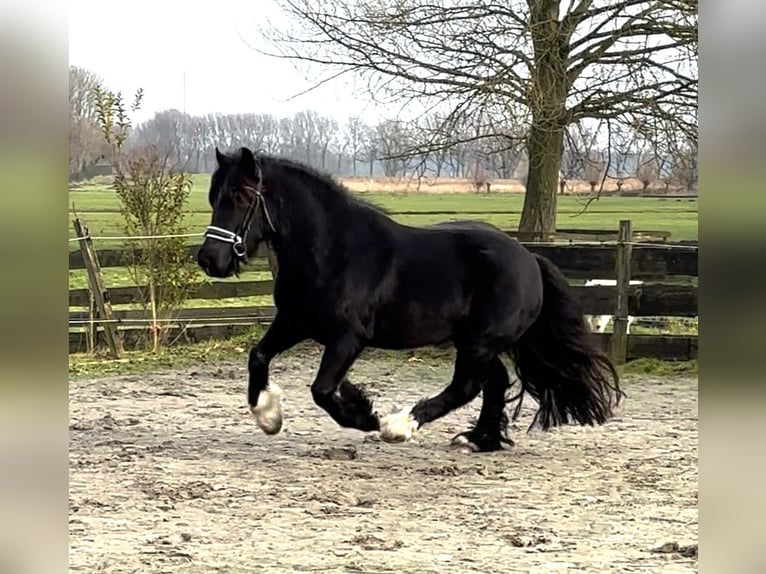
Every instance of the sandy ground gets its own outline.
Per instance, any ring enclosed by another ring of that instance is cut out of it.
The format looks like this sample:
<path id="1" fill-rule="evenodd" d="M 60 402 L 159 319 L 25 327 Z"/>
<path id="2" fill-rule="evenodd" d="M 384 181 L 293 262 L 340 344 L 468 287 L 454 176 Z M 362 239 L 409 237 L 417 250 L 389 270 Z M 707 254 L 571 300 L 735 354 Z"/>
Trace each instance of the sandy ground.
<path id="1" fill-rule="evenodd" d="M 449 439 L 478 414 L 479 400 L 420 431 L 415 443 L 393 445 L 379 442 L 376 436 L 341 429 L 312 403 L 308 389 L 319 357 L 313 352 L 275 360 L 271 373 L 284 390 L 285 425 L 280 435 L 268 437 L 259 432 L 245 406 L 245 362 L 70 382 L 70 572 L 139 572 L 218 573 L 283 572 L 429 573 L 454 572 L 696 572 L 698 466 L 697 379 L 626 381 L 627 400 L 621 416 L 603 428 L 568 427 L 545 433 L 524 433 L 534 411 L 529 403 L 514 433 L 515 448 L 494 454 L 464 454 L 449 448 Z M 388 412 L 441 389 L 452 373 L 450 365 L 401 360 L 361 358 L 354 367 L 351 379 L 365 383 L 380 412 Z"/>

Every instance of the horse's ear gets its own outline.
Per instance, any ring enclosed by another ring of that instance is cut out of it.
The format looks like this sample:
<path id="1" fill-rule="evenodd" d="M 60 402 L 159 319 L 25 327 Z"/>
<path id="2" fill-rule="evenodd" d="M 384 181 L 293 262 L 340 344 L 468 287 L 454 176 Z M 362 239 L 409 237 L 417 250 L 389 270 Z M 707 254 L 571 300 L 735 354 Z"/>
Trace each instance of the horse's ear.
<path id="1" fill-rule="evenodd" d="M 227 157 L 223 154 L 222 154 L 217 146 L 215 148 L 215 156 L 218 166 L 221 166 L 227 163 Z"/>
<path id="2" fill-rule="evenodd" d="M 246 147 L 242 147 L 240 150 L 240 163 L 243 170 L 249 177 L 253 177 L 257 178 L 257 170 L 256 161 L 253 153 L 250 149 Z"/>

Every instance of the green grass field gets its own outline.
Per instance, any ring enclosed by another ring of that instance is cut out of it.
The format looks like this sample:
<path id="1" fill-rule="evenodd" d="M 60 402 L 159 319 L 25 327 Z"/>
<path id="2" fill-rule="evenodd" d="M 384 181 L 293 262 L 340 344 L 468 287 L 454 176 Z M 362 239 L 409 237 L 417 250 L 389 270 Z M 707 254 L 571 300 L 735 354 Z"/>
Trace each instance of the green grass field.
<path id="1" fill-rule="evenodd" d="M 607 197 L 592 202 L 583 214 L 585 199 L 568 196 L 559 197 L 558 227 L 563 229 L 574 228 L 581 229 L 616 230 L 620 219 L 631 219 L 635 230 L 665 230 L 671 232 L 671 240 L 697 239 L 698 203 L 697 199 L 674 199 Z M 423 225 L 445 220 L 470 218 L 483 220 L 505 229 L 517 229 L 524 197 L 520 194 L 416 194 L 366 193 L 363 198 L 394 213 L 394 219 L 407 225 Z M 72 204 L 87 224 L 93 237 L 122 235 L 119 203 L 113 191 L 104 186 L 92 186 L 69 191 L 70 221 Z M 209 222 L 210 210 L 207 201 L 208 176 L 194 176 L 194 183 L 189 202 L 189 213 L 185 221 L 186 231 L 190 233 L 202 232 Z M 97 249 L 119 246 L 115 242 L 97 241 Z M 428 213 L 434 211 L 455 211 L 457 215 Z M 69 221 L 69 237 L 75 237 Z M 197 243 L 202 238 L 191 238 L 190 243 Z M 70 249 L 76 249 L 76 242 L 70 242 Z M 413 214 L 395 214 L 403 211 L 417 213 Z"/>

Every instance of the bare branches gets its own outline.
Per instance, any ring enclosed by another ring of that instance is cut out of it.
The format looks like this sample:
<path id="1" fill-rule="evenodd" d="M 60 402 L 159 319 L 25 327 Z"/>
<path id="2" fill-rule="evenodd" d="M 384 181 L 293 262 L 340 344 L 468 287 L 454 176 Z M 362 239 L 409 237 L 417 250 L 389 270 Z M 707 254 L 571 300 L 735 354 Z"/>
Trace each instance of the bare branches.
<path id="1" fill-rule="evenodd" d="M 442 98 L 446 93 L 458 97 L 470 92 L 501 94 L 506 99 L 523 103 L 526 91 L 524 78 L 533 62 L 528 44 L 521 40 L 525 19 L 512 8 L 483 2 L 467 6 L 411 1 L 400 1 L 393 3 L 369 1 L 336 3 L 319 0 L 280 0 L 281 7 L 300 24 L 285 30 L 266 28 L 261 32 L 278 48 L 273 53 L 298 61 L 325 64 L 328 68 L 353 70 L 363 75 L 378 75 L 390 81 L 375 83 L 393 94 Z M 411 92 L 407 86 L 416 86 Z"/>
<path id="2" fill-rule="evenodd" d="M 696 2 L 680 0 L 659 1 L 623 0 L 592 7 L 580 20 L 584 33 L 575 32 L 568 63 L 571 84 L 569 113 L 572 121 L 595 118 L 623 121 L 627 118 L 651 117 L 675 123 L 684 131 L 696 131 L 697 79 L 696 49 L 697 35 Z"/>
<path id="3" fill-rule="evenodd" d="M 332 70 L 346 70 L 368 78 L 372 98 L 382 93 L 402 101 L 419 100 L 443 112 L 454 126 L 447 138 L 443 129 L 428 132 L 430 139 L 412 138 L 409 152 L 417 156 L 424 147 L 437 150 L 449 145 L 459 149 L 468 140 L 454 129 L 463 120 L 480 122 L 483 109 L 522 110 L 514 116 L 528 122 L 529 178 L 522 225 L 547 232 L 555 225 L 555 197 L 566 126 L 595 120 L 626 128 L 639 118 L 677 125 L 682 134 L 696 134 L 697 68 L 697 0 L 467 0 L 279 0 L 285 12 L 291 16 L 296 26 L 262 31 L 281 55 L 294 61 L 318 63 Z"/>

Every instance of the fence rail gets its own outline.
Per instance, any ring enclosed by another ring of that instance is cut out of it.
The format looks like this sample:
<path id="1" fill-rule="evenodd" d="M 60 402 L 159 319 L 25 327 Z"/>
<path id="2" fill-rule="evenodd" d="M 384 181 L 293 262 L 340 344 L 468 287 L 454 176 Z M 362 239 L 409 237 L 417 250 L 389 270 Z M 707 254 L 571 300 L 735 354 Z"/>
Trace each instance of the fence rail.
<path id="1" fill-rule="evenodd" d="M 270 280 L 258 281 L 218 282 L 200 284 L 191 294 L 190 299 L 194 300 L 201 299 L 213 299 L 236 298 L 271 295 L 274 283 Z M 132 286 L 112 288 L 108 290 L 108 298 L 113 305 L 139 303 L 142 287 Z M 86 307 L 89 303 L 89 289 L 71 289 L 69 293 L 69 307 Z"/>
<path id="2" fill-rule="evenodd" d="M 691 284 L 679 284 L 678 278 L 698 276 L 697 242 L 668 243 L 661 239 L 656 243 L 648 243 L 634 232 L 630 238 L 629 265 L 618 266 L 618 247 L 627 242 L 603 243 L 524 243 L 531 251 L 549 258 L 570 280 L 593 279 L 619 279 L 618 285 L 627 285 L 626 279 L 639 279 L 646 282 L 625 289 L 615 286 L 571 286 L 586 315 L 614 315 L 618 307 L 618 294 L 627 299 L 627 314 L 639 318 L 690 318 L 698 316 L 698 288 Z M 274 306 L 265 305 L 217 306 L 200 307 L 200 302 L 224 299 L 269 296 L 273 290 L 273 280 L 255 281 L 220 281 L 199 284 L 190 297 L 189 305 L 164 322 L 169 329 L 171 341 L 191 342 L 228 337 L 246 332 L 254 324 L 270 321 L 274 315 Z M 697 358 L 697 336 L 629 334 L 620 333 L 617 340 L 623 358 L 630 360 L 642 357 L 682 360 Z M 90 289 L 71 289 L 69 293 L 69 352 L 81 352 L 88 349 L 88 336 L 102 339 L 107 322 L 93 317 Z M 124 345 L 130 349 L 146 334 L 149 319 L 143 310 L 113 308 L 108 326 L 117 328 Z M 104 296 L 108 303 L 115 306 L 139 303 L 142 288 L 135 286 L 110 288 L 107 284 Z M 104 249 L 96 252 L 101 268 L 125 267 L 126 249 Z M 248 271 L 270 271 L 265 247 L 248 264 Z M 82 269 L 86 264 L 80 252 L 69 252 L 69 269 Z M 612 332 L 594 335 L 605 350 L 609 351 L 614 339 Z M 601 241 L 610 241 L 619 234 L 615 231 L 591 233 Z M 189 245 L 189 257 L 195 257 L 200 245 Z"/>
<path id="3" fill-rule="evenodd" d="M 614 245 L 545 244 L 535 243 L 523 243 L 527 248 L 550 259 L 571 279 L 604 278 L 615 278 L 616 250 Z M 631 277 L 635 279 L 660 279 L 670 276 L 698 276 L 698 259 L 695 245 L 686 243 L 681 250 L 677 244 L 638 244 L 632 249 Z M 101 268 L 125 267 L 128 250 L 123 249 L 105 249 L 96 251 Z M 257 271 L 269 271 L 265 248 L 262 248 L 248 266 L 248 270 Z M 81 269 L 86 267 L 81 252 L 69 252 L 69 269 Z M 200 245 L 189 245 L 188 252 L 190 257 L 195 257 Z"/>
<path id="4" fill-rule="evenodd" d="M 661 316 L 696 317 L 698 310 L 698 287 L 690 285 L 654 283 L 638 286 L 631 286 L 628 291 L 629 315 L 639 317 Z M 202 285 L 191 296 L 191 300 L 210 300 L 230 298 L 240 298 L 271 295 L 274 283 L 270 280 L 262 281 L 220 282 Z M 585 313 L 591 315 L 612 314 L 615 308 L 617 293 L 615 287 L 601 286 L 588 287 L 573 286 L 571 290 L 582 306 Z M 247 307 L 220 306 L 212 308 L 185 308 L 177 315 L 180 322 L 214 319 L 216 315 L 228 318 L 242 310 L 265 307 Z M 140 295 L 139 287 L 121 287 L 108 290 L 111 305 L 129 304 L 137 302 Z M 69 306 L 74 307 L 86 307 L 89 303 L 88 288 L 69 291 Z M 147 318 L 143 310 L 114 310 L 112 315 L 122 323 Z M 87 312 L 69 312 L 69 322 L 87 319 Z"/>

